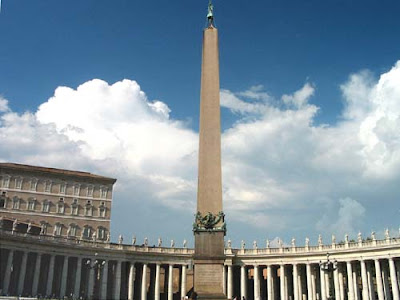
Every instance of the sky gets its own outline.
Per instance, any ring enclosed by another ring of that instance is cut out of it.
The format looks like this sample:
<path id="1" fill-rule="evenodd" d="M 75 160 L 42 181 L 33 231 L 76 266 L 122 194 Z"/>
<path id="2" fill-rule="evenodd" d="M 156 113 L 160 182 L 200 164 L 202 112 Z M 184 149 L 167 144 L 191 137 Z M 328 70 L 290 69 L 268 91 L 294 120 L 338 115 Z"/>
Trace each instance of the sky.
<path id="1" fill-rule="evenodd" d="M 339 242 L 347 232 L 354 240 L 360 231 L 365 238 L 374 230 L 380 238 L 387 227 L 393 236 L 399 236 L 400 205 L 399 194 L 400 170 L 400 1 L 340 0 L 224 1 L 214 0 L 215 21 L 219 31 L 221 94 L 223 196 L 228 231 L 226 237 L 237 247 L 243 239 L 250 248 L 255 239 L 262 248 L 267 238 L 275 243 L 278 237 L 288 244 L 295 237 L 297 245 L 303 245 L 306 237 L 315 245 L 321 233 L 324 242 L 330 243 L 332 233 Z M 139 242 L 146 237 L 155 245 L 159 236 L 168 244 L 172 238 L 178 247 L 185 238 L 193 246 L 192 226 L 196 205 L 199 103 L 202 30 L 206 24 L 207 0 L 164 1 L 104 0 L 2 0 L 0 17 L 0 161 L 20 163 L 85 171 L 116 178 L 111 219 L 112 239 L 122 233 L 127 243 L 134 234 Z"/>

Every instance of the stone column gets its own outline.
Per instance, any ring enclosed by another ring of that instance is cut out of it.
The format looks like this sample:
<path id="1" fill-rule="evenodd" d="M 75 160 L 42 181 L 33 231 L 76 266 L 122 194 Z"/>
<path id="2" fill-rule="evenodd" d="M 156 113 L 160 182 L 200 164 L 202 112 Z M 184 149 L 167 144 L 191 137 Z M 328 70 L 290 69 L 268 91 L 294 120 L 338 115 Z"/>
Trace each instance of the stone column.
<path id="1" fill-rule="evenodd" d="M 143 264 L 142 277 L 141 294 L 141 300 L 146 300 L 147 298 L 147 269 L 148 265 L 145 263 Z"/>
<path id="2" fill-rule="evenodd" d="M 389 263 L 390 275 L 392 287 L 393 300 L 400 300 L 399 286 L 398 285 L 396 273 L 395 265 L 393 257 L 390 257 L 389 259 Z"/>
<path id="3" fill-rule="evenodd" d="M 13 261 L 14 254 L 14 250 L 9 250 L 5 273 L 3 285 L 3 291 L 4 295 L 7 295 L 8 293 L 11 276 Z"/>
<path id="4" fill-rule="evenodd" d="M 101 300 L 107 300 L 107 292 L 108 274 L 108 269 L 109 261 L 106 260 L 102 270 L 101 285 Z"/>
<path id="5" fill-rule="evenodd" d="M 272 272 L 271 265 L 268 265 L 267 268 L 267 299 L 269 300 L 273 300 L 273 295 L 272 286 Z"/>
<path id="6" fill-rule="evenodd" d="M 88 266 L 89 268 L 88 285 L 88 289 L 87 294 L 89 299 L 93 299 L 94 289 L 95 269 L 90 265 Z M 91 264 L 95 261 L 94 260 L 94 259 L 91 260 Z"/>
<path id="7" fill-rule="evenodd" d="M 297 281 L 298 287 L 298 295 L 299 299 L 303 299 L 303 279 L 301 270 L 301 266 L 299 264 L 298 266 L 298 271 L 297 269 L 298 275 L 298 283 Z"/>
<path id="8" fill-rule="evenodd" d="M 258 265 L 254 265 L 254 300 L 260 300 L 260 282 L 259 273 L 259 269 Z"/>
<path id="9" fill-rule="evenodd" d="M 282 264 L 280 266 L 280 292 L 281 300 L 286 300 L 286 293 L 287 287 L 286 289 L 285 272 L 285 266 L 286 265 Z"/>
<path id="10" fill-rule="evenodd" d="M 223 294 L 226 295 L 227 293 L 227 289 L 226 284 L 227 286 L 226 277 L 226 268 L 224 264 L 223 269 L 222 275 L 223 279 Z"/>
<path id="11" fill-rule="evenodd" d="M 345 300 L 344 282 L 343 269 L 341 264 L 338 264 L 338 270 L 339 284 L 340 300 Z"/>
<path id="12" fill-rule="evenodd" d="M 370 298 L 370 300 L 376 300 L 375 293 L 375 288 L 372 273 L 371 267 L 372 269 L 371 263 L 368 262 L 367 264 L 366 262 L 367 272 L 368 287 Z"/>
<path id="13" fill-rule="evenodd" d="M 52 294 L 52 287 L 53 283 L 54 271 L 55 255 L 52 255 L 51 253 L 50 258 L 49 267 L 47 280 L 46 295 L 51 296 Z"/>
<path id="14" fill-rule="evenodd" d="M 161 267 L 159 263 L 157 263 L 156 266 L 155 283 L 155 291 L 154 300 L 160 300 L 160 269 Z"/>
<path id="15" fill-rule="evenodd" d="M 324 272 L 325 274 L 325 287 L 326 295 L 327 299 L 329 299 L 331 290 L 330 280 L 328 272 Z"/>
<path id="16" fill-rule="evenodd" d="M 339 272 L 337 268 L 335 271 L 334 269 L 334 287 L 335 299 L 341 299 L 341 297 L 339 285 Z"/>
<path id="17" fill-rule="evenodd" d="M 326 283 L 325 277 L 325 273 L 323 269 L 320 266 L 320 277 L 321 293 L 321 299 L 323 300 L 327 300 Z"/>
<path id="18" fill-rule="evenodd" d="M 354 287 L 352 273 L 353 273 L 352 268 L 351 260 L 346 262 L 347 271 L 348 289 L 348 298 L 349 300 L 353 300 L 355 299 L 354 294 Z"/>
<path id="19" fill-rule="evenodd" d="M 20 271 L 19 276 L 17 293 L 18 295 L 22 295 L 23 294 L 25 279 L 27 263 L 28 253 L 27 251 L 23 251 L 23 255 L 22 258 Z"/>
<path id="20" fill-rule="evenodd" d="M 246 267 L 247 266 L 243 265 L 241 267 L 241 277 L 240 284 L 241 300 L 242 300 L 244 296 L 244 298 L 247 299 L 247 272 Z"/>
<path id="21" fill-rule="evenodd" d="M 129 276 L 128 283 L 128 300 L 133 300 L 134 296 L 134 287 L 135 275 L 136 275 L 134 262 L 130 262 Z"/>
<path id="22" fill-rule="evenodd" d="M 293 264 L 293 290 L 294 300 L 299 300 L 299 295 L 298 278 L 298 268 L 297 264 Z"/>
<path id="23" fill-rule="evenodd" d="M 173 300 L 173 266 L 174 265 L 170 264 L 168 270 L 168 300 Z"/>
<path id="24" fill-rule="evenodd" d="M 35 270 L 33 276 L 32 293 L 33 296 L 36 296 L 38 291 L 39 277 L 40 276 L 41 260 L 42 255 L 41 253 L 37 253 L 36 261 L 35 266 Z"/>
<path id="25" fill-rule="evenodd" d="M 311 265 L 312 264 L 308 263 L 306 265 L 306 272 L 307 286 L 307 290 L 308 300 L 314 300 L 314 293 L 312 285 L 312 278 Z"/>
<path id="26" fill-rule="evenodd" d="M 114 299 L 120 299 L 121 287 L 121 266 L 122 262 L 119 260 L 116 261 L 115 278 L 114 295 Z"/>
<path id="27" fill-rule="evenodd" d="M 66 294 L 67 274 L 68 276 L 68 256 L 64 256 L 63 266 L 62 271 L 61 285 L 60 290 L 60 297 L 63 298 Z"/>
<path id="28" fill-rule="evenodd" d="M 77 257 L 77 265 L 75 277 L 74 291 L 74 295 L 77 299 L 78 298 L 80 297 L 80 293 L 81 277 L 82 259 L 81 257 Z"/>
<path id="29" fill-rule="evenodd" d="M 392 300 L 392 297 L 390 292 L 389 281 L 388 268 L 386 263 L 385 262 L 382 266 L 382 272 L 383 282 L 385 297 L 386 300 Z"/>
<path id="30" fill-rule="evenodd" d="M 359 291 L 359 287 L 357 275 L 357 270 L 355 270 L 357 269 L 353 270 L 353 276 L 354 292 L 354 299 L 358 300 L 360 295 Z"/>
<path id="31" fill-rule="evenodd" d="M 368 280 L 367 276 L 366 265 L 364 260 L 361 260 L 360 262 L 361 266 L 361 270 L 362 286 L 362 298 L 365 299 L 369 299 L 368 284 Z"/>
<path id="32" fill-rule="evenodd" d="M 181 278 L 181 298 L 183 298 L 186 296 L 187 290 L 186 292 L 187 279 L 187 275 L 186 273 L 187 267 L 186 265 L 182 265 Z"/>
<path id="33" fill-rule="evenodd" d="M 228 299 L 232 299 L 233 297 L 233 274 L 232 265 L 228 265 L 227 268 L 227 297 Z"/>
<path id="34" fill-rule="evenodd" d="M 377 291 L 379 300 L 384 300 L 384 293 L 382 279 L 382 273 L 380 265 L 379 259 L 375 259 L 374 264 L 375 264 L 376 282 Z"/>

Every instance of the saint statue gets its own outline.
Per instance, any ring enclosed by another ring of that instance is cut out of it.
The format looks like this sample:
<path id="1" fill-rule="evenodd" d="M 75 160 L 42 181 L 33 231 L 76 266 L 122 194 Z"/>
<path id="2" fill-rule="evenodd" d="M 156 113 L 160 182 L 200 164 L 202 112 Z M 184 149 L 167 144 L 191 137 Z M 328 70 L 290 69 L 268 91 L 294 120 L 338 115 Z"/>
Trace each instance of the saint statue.
<path id="1" fill-rule="evenodd" d="M 213 13 L 213 6 L 211 0 L 209 1 L 208 10 L 207 17 L 208 21 L 208 25 L 209 27 L 214 25 L 213 22 L 214 18 Z"/>
<path id="2" fill-rule="evenodd" d="M 122 245 L 123 241 L 123 236 L 121 235 L 119 235 L 118 242 L 119 245 Z"/>
<path id="3" fill-rule="evenodd" d="M 161 237 L 158 238 L 158 242 L 157 246 L 160 247 L 162 246 L 162 241 Z"/>
<path id="4" fill-rule="evenodd" d="M 319 234 L 318 241 L 318 245 L 321 246 L 323 245 L 322 238 L 321 234 Z"/>
<path id="5" fill-rule="evenodd" d="M 253 249 L 257 249 L 258 248 L 257 245 L 257 241 L 253 241 Z"/>

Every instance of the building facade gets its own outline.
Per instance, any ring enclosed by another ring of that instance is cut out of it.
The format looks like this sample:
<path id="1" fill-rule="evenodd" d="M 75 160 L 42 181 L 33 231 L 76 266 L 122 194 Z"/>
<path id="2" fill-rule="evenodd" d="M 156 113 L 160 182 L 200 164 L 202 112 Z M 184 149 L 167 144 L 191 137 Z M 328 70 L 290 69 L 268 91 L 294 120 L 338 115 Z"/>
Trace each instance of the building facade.
<path id="1" fill-rule="evenodd" d="M 0 216 L 3 228 L 18 232 L 27 232 L 31 234 L 53 235 L 59 237 L 106 240 L 109 234 L 113 185 L 117 180 L 89 173 L 9 163 L 0 163 Z"/>
<path id="2" fill-rule="evenodd" d="M 86 299 L 97 299 L 174 300 L 192 296 L 194 250 L 183 247 L 163 247 L 161 243 L 156 247 L 149 247 L 147 241 L 142 245 L 118 243 L 42 235 L 36 235 L 10 231 L 3 228 L 0 232 L 0 256 L 1 260 L 0 289 L 2 295 L 51 296 L 55 298 Z M 295 300 L 304 299 L 317 300 L 338 299 L 342 300 L 373 299 L 383 300 L 388 299 L 399 300 L 400 272 L 400 236 L 391 237 L 387 234 L 384 240 L 377 240 L 373 237 L 352 242 L 321 244 L 312 247 L 307 242 L 305 246 L 275 247 L 266 246 L 259 249 L 254 243 L 253 249 L 247 249 L 243 246 L 239 249 L 231 249 L 229 240 L 226 246 L 223 273 L 223 286 L 225 295 L 229 299 L 237 298 L 253 300 Z M 327 254 L 335 268 L 328 270 L 321 266 L 327 261 Z"/>

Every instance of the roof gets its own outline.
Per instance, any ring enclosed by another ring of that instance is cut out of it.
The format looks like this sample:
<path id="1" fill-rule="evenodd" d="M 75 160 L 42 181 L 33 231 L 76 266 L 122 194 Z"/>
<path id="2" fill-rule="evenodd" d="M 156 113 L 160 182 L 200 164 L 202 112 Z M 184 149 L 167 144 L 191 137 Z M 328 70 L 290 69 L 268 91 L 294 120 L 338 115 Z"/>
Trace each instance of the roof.
<path id="1" fill-rule="evenodd" d="M 70 176 L 85 178 L 89 179 L 94 179 L 108 181 L 114 184 L 116 181 L 116 179 L 93 174 L 89 172 L 78 171 L 62 169 L 53 168 L 37 166 L 27 165 L 23 164 L 9 163 L 0 163 L 0 169 L 5 168 L 14 170 L 19 171 L 24 171 L 42 173 L 51 173 L 55 175 Z"/>

